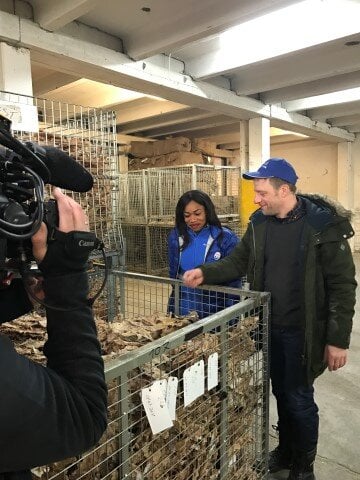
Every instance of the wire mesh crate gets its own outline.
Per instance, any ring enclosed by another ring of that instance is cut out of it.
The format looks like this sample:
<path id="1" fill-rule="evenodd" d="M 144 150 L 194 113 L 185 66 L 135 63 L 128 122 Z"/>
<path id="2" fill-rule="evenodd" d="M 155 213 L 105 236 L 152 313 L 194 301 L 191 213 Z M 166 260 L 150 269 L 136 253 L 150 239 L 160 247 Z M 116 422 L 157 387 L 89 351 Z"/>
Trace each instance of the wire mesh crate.
<path id="1" fill-rule="evenodd" d="M 126 257 L 125 264 L 128 270 L 141 273 L 145 273 L 153 275 L 168 276 L 168 247 L 167 238 L 174 225 L 168 225 L 156 224 L 152 225 L 140 224 L 137 225 L 133 224 L 122 223 L 122 230 L 126 245 L 125 249 L 126 253 Z M 237 218 L 231 218 L 226 221 L 222 221 L 222 225 L 227 227 L 234 231 L 241 238 L 240 220 Z"/>
<path id="2" fill-rule="evenodd" d="M 107 249 L 117 251 L 123 247 L 123 243 L 120 220 L 119 186 L 118 179 L 118 160 L 116 138 L 116 120 L 114 112 L 85 107 L 4 92 L 0 92 L 0 111 L 13 121 L 13 133 L 20 141 L 32 141 L 44 145 L 51 145 L 61 148 L 84 166 L 92 175 L 94 179 L 94 187 L 90 192 L 82 193 L 66 192 L 80 202 L 85 209 L 89 217 L 90 227 L 105 244 Z"/>
<path id="3" fill-rule="evenodd" d="M 164 225 L 144 225 L 122 224 L 122 231 L 124 236 L 126 257 L 125 264 L 129 270 L 136 272 L 164 276 L 168 276 L 168 252 L 167 239 L 172 227 Z"/>
<path id="4" fill-rule="evenodd" d="M 237 233 L 239 229 L 239 181 L 240 169 L 236 167 L 205 165 L 187 165 L 163 168 L 151 168 L 139 171 L 132 171 L 120 174 L 119 180 L 121 221 L 126 242 L 126 266 L 127 270 L 156 275 L 166 275 L 168 270 L 167 263 L 167 237 L 175 222 L 175 210 L 177 202 L 181 195 L 190 189 L 200 189 L 207 193 L 211 198 L 215 206 L 219 217 L 223 224 L 229 226 Z"/>
<path id="5" fill-rule="evenodd" d="M 221 299 L 225 295 L 238 295 L 233 305 L 202 320 L 197 321 L 110 361 L 106 365 L 106 373 L 109 390 L 109 422 L 108 429 L 99 443 L 93 450 L 77 458 L 46 467 L 37 473 L 41 479 L 63 480 L 79 478 L 149 480 L 239 479 L 244 480 L 265 479 L 267 475 L 268 423 L 268 295 L 218 287 L 210 287 Z M 122 296 L 116 307 L 127 317 L 136 319 L 136 315 L 144 315 L 144 323 L 159 312 L 166 312 L 170 292 L 179 287 L 179 283 L 168 279 L 113 271 L 117 279 L 117 286 Z M 152 417 L 156 409 L 161 410 L 161 421 L 167 420 L 160 428 L 154 424 Z M 153 391 L 152 403 L 154 410 L 148 408 L 147 396 Z"/>
<path id="6" fill-rule="evenodd" d="M 173 223 L 176 204 L 180 196 L 185 192 L 192 189 L 200 189 L 209 195 L 216 206 L 219 217 L 229 218 L 233 216 L 238 216 L 239 212 L 238 200 L 239 194 L 239 181 L 240 171 L 239 167 L 206 165 L 187 165 L 163 168 L 151 168 L 139 171 L 132 171 L 120 174 L 119 180 L 120 186 L 120 196 L 122 200 L 121 218 L 124 223 Z"/>

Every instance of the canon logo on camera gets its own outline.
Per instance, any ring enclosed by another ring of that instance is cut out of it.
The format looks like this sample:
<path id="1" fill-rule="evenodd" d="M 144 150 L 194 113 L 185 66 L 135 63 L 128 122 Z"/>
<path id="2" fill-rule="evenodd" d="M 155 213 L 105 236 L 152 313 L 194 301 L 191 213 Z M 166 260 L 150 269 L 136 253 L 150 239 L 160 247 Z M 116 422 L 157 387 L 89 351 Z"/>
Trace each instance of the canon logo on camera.
<path id="1" fill-rule="evenodd" d="M 78 244 L 81 247 L 94 247 L 94 241 L 90 241 L 80 240 Z"/>

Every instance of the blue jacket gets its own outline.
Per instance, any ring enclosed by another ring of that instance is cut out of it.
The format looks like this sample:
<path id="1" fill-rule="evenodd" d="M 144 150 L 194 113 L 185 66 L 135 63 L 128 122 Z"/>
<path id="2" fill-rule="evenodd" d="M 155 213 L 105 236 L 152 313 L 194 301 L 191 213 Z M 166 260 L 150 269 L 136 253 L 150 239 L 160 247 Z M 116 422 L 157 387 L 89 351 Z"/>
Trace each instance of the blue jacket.
<path id="1" fill-rule="evenodd" d="M 219 228 L 215 226 L 209 226 L 197 235 L 201 235 L 207 242 L 206 248 L 198 249 L 195 236 L 189 231 L 190 235 L 193 239 L 182 253 L 180 248 L 183 242 L 176 227 L 171 231 L 168 238 L 169 278 L 180 278 L 184 272 L 180 267 L 181 259 L 182 255 L 186 252 L 188 268 L 186 269 L 194 268 L 202 264 L 215 262 L 229 255 L 240 240 L 238 236 L 231 230 L 226 227 Z M 233 296 L 210 291 L 185 287 L 181 287 L 180 294 L 179 315 L 186 315 L 192 311 L 197 311 L 199 318 L 203 318 L 209 315 L 225 308 L 233 304 L 234 298 Z M 175 314 L 174 301 L 174 295 L 172 292 L 169 302 L 168 311 Z M 234 287 L 240 287 L 241 282 L 238 280 L 225 283 L 223 285 Z M 193 257 L 193 265 L 189 258 Z"/>

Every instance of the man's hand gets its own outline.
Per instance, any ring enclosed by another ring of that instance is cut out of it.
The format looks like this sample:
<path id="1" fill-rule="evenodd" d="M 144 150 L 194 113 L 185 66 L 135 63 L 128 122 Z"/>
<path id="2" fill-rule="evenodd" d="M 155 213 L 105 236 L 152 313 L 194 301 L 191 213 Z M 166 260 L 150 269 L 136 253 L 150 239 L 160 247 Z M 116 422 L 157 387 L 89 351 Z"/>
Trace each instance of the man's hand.
<path id="1" fill-rule="evenodd" d="M 335 371 L 342 367 L 346 364 L 347 360 L 347 354 L 348 350 L 344 349 L 331 345 L 325 345 L 324 360 L 327 366 L 329 371 Z"/>
<path id="2" fill-rule="evenodd" d="M 89 231 L 89 223 L 86 215 L 81 206 L 70 197 L 62 193 L 59 188 L 54 188 L 53 193 L 54 198 L 56 199 L 59 213 L 59 230 L 65 233 L 73 231 Z M 33 250 L 33 254 L 38 264 L 44 259 L 47 249 L 47 226 L 43 223 L 37 233 L 32 238 Z"/>
<path id="3" fill-rule="evenodd" d="M 189 270 L 184 273 L 183 277 L 183 281 L 186 286 L 194 288 L 198 286 L 203 283 L 204 279 L 202 270 L 200 268 L 196 268 L 196 269 Z"/>

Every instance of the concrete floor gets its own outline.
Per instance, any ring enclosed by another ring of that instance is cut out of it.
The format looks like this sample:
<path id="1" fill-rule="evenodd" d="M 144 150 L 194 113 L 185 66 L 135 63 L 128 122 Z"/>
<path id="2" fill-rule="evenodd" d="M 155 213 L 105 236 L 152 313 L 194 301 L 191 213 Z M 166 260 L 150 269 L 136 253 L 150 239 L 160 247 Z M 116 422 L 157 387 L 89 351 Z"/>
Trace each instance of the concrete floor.
<path id="1" fill-rule="evenodd" d="M 315 381 L 315 394 L 320 414 L 320 432 L 317 459 L 315 465 L 316 480 L 360 480 L 360 254 L 355 254 L 354 258 L 357 271 L 357 280 L 359 285 L 357 291 L 357 303 L 350 349 L 348 363 L 345 367 L 334 373 L 327 371 Z M 270 425 L 275 424 L 277 419 L 275 404 L 271 395 L 270 414 Z M 277 479 L 286 479 L 289 471 L 284 471 L 274 475 L 270 475 L 268 480 Z M 277 445 L 275 431 L 270 431 L 270 449 Z"/>

